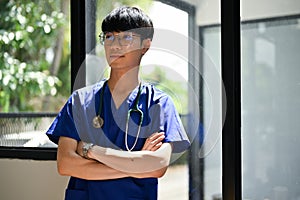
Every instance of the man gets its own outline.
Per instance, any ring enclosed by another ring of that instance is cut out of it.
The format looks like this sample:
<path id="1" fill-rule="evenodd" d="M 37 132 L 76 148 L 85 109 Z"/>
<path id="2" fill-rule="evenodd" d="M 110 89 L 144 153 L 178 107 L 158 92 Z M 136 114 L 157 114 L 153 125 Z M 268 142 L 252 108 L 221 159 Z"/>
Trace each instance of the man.
<path id="1" fill-rule="evenodd" d="M 172 152 L 178 153 L 188 148 L 189 142 L 173 103 L 167 95 L 150 84 L 142 83 L 139 77 L 139 66 L 142 58 L 150 47 L 154 32 L 152 21 L 142 10 L 132 7 L 123 6 L 112 11 L 102 22 L 102 32 L 100 39 L 105 48 L 106 58 L 111 70 L 109 78 L 98 83 L 78 90 L 73 93 L 47 132 L 48 137 L 58 145 L 57 159 L 58 171 L 61 175 L 71 176 L 66 192 L 65 199 L 97 199 L 112 200 L 145 199 L 153 200 L 157 199 L 157 178 L 162 177 L 167 169 Z"/>

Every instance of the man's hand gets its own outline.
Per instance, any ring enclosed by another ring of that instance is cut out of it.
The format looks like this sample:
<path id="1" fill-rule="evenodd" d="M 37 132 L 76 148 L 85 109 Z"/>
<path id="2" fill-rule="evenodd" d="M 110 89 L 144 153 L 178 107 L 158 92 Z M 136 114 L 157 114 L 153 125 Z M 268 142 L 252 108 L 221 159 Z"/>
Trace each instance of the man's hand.
<path id="1" fill-rule="evenodd" d="M 83 157 L 83 152 L 82 151 L 83 145 L 83 141 L 79 141 L 78 143 L 76 152 L 81 156 Z"/>
<path id="2" fill-rule="evenodd" d="M 162 146 L 162 142 L 165 137 L 164 132 L 156 132 L 158 133 L 154 133 L 148 138 L 147 138 L 143 147 L 142 150 L 155 151 L 161 147 Z"/>

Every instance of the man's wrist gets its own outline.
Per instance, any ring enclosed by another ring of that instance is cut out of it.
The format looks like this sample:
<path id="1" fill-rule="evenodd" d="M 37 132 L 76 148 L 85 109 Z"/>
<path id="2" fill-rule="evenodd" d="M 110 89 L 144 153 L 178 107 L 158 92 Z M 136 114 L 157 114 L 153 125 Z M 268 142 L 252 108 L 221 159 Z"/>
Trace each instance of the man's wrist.
<path id="1" fill-rule="evenodd" d="M 88 151 L 94 146 L 96 146 L 94 144 L 90 143 L 83 143 L 82 149 L 83 157 L 87 159 L 90 159 L 88 155 Z"/>

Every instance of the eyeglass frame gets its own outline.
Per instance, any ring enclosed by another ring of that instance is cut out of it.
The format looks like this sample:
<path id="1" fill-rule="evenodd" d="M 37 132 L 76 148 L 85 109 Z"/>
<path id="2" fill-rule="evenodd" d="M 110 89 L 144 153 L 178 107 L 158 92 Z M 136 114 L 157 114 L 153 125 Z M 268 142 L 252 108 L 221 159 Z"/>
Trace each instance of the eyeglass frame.
<path id="1" fill-rule="evenodd" d="M 132 45 L 133 40 L 133 36 L 140 37 L 141 37 L 141 35 L 135 34 L 134 33 L 134 32 L 123 31 L 126 33 L 130 33 L 132 38 L 129 44 L 122 44 L 122 37 L 121 39 L 119 34 L 122 32 L 120 32 L 116 34 L 115 34 L 112 32 L 101 32 L 99 35 L 100 40 L 100 44 L 102 44 L 104 46 L 111 46 L 115 40 L 117 36 L 118 40 L 118 44 L 121 46 L 128 46 Z M 106 37 L 105 39 L 105 37 L 107 33 L 111 33 L 113 37 L 112 41 L 111 39 L 111 44 L 105 44 Z"/>

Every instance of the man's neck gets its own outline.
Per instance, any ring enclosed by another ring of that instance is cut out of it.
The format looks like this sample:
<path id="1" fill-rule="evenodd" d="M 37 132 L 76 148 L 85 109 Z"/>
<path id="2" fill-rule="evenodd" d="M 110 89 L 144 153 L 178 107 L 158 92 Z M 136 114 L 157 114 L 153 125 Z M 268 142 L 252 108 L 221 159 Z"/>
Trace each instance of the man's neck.
<path id="1" fill-rule="evenodd" d="M 139 77 L 138 75 L 139 71 L 139 67 L 136 67 L 129 70 L 116 69 L 112 69 L 110 75 L 110 77 L 108 81 L 108 85 L 112 93 L 116 94 L 121 93 L 130 93 L 139 83 Z"/>

